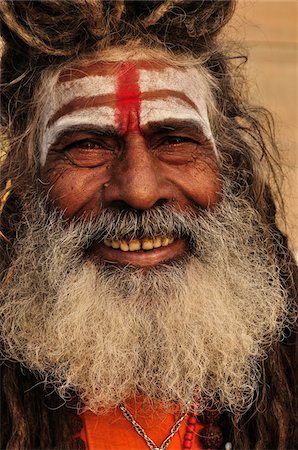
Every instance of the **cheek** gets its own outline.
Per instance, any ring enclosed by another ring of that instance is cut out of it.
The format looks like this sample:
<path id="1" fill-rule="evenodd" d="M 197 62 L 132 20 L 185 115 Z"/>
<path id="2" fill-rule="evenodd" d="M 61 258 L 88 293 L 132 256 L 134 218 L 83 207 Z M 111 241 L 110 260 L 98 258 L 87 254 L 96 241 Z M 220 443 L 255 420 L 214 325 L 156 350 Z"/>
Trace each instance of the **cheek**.
<path id="1" fill-rule="evenodd" d="M 87 169 L 63 168 L 42 178 L 46 183 L 46 188 L 49 199 L 62 211 L 65 218 L 86 217 L 100 210 L 102 201 L 101 201 L 103 185 L 106 181 L 106 177 L 104 173 L 97 173 L 105 171 L 93 169 Z"/>
<path id="2" fill-rule="evenodd" d="M 213 161 L 209 162 L 199 162 L 188 164 L 183 167 L 178 169 L 172 168 L 169 176 L 176 185 L 183 196 L 189 202 L 203 208 L 212 208 L 220 201 L 222 194 L 222 182 L 217 164 Z"/>

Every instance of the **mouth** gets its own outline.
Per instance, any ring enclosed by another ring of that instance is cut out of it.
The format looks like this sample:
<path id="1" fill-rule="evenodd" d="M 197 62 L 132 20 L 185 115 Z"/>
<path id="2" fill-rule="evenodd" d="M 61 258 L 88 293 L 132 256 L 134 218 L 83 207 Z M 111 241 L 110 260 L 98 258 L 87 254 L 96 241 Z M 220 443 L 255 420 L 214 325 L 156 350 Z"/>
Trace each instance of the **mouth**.
<path id="1" fill-rule="evenodd" d="M 106 239 L 102 242 L 95 244 L 91 247 L 91 252 L 93 257 L 102 261 L 108 262 L 121 265 L 133 265 L 139 267 L 149 267 L 181 257 L 185 251 L 186 247 L 186 239 L 177 239 L 172 236 L 165 236 L 163 237 L 156 237 L 152 239 L 147 238 L 130 240 L 114 240 Z"/>

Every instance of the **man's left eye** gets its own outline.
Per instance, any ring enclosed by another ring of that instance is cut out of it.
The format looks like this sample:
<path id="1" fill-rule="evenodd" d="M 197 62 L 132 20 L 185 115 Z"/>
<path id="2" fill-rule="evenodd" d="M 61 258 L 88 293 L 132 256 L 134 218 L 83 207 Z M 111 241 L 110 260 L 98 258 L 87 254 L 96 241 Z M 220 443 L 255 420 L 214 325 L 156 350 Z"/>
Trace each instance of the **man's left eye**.
<path id="1" fill-rule="evenodd" d="M 179 165 L 188 163 L 193 161 L 193 156 L 196 152 L 198 147 L 198 142 L 190 137 L 184 136 L 169 135 L 161 138 L 152 148 L 155 155 L 162 161 L 171 164 Z"/>
<path id="2" fill-rule="evenodd" d="M 167 136 L 162 142 L 162 144 L 171 145 L 179 144 L 184 143 L 194 143 L 196 142 L 192 139 L 188 137 L 180 136 Z"/>
<path id="3" fill-rule="evenodd" d="M 72 148 L 78 148 L 82 149 L 89 150 L 97 149 L 102 147 L 99 142 L 95 142 L 91 140 L 82 140 L 72 144 Z"/>

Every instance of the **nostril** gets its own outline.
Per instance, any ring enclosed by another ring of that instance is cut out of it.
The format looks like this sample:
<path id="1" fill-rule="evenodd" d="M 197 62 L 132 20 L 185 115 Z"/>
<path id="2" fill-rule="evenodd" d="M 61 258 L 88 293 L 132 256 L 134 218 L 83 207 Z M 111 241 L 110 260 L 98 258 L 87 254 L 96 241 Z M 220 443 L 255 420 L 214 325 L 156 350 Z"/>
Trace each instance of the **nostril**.
<path id="1" fill-rule="evenodd" d="M 157 200 L 153 206 L 163 206 L 169 203 L 170 200 L 165 198 L 163 198 L 158 200 Z"/>
<path id="2" fill-rule="evenodd" d="M 113 209 L 113 208 L 121 211 L 125 210 L 129 210 L 133 209 L 129 206 L 129 204 L 124 201 L 120 200 L 115 200 L 111 202 L 110 203 L 108 206 Z"/>

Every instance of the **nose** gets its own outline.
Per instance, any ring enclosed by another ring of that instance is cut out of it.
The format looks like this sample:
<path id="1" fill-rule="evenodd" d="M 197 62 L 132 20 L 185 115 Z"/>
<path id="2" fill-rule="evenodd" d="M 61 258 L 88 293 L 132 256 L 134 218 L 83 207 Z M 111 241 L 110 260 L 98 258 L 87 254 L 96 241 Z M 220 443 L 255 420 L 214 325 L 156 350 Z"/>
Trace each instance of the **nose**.
<path id="1" fill-rule="evenodd" d="M 161 172 L 158 168 L 158 162 L 151 150 L 147 147 L 145 139 L 139 135 L 133 135 L 127 137 L 125 144 L 125 149 L 122 157 L 117 160 L 111 169 L 111 177 L 104 191 L 104 200 L 105 206 L 116 206 L 120 204 L 125 204 L 131 208 L 135 209 L 144 210 L 149 209 L 154 206 L 166 203 L 174 196 L 171 187 L 163 177 Z"/>

